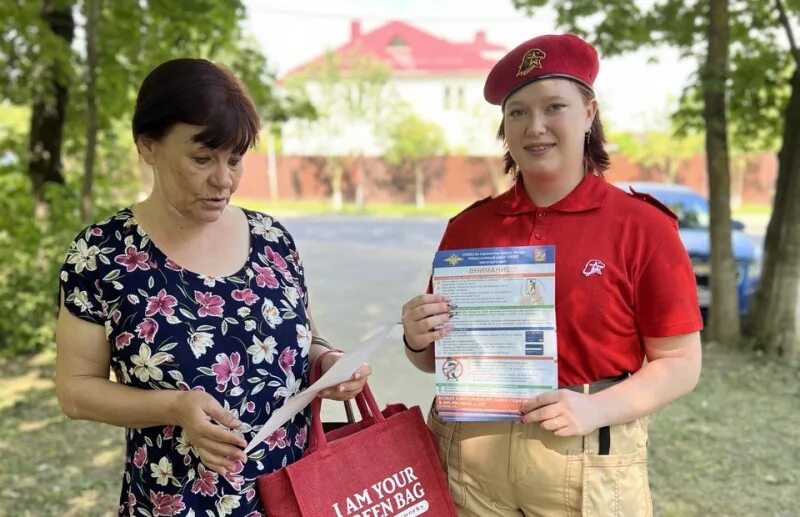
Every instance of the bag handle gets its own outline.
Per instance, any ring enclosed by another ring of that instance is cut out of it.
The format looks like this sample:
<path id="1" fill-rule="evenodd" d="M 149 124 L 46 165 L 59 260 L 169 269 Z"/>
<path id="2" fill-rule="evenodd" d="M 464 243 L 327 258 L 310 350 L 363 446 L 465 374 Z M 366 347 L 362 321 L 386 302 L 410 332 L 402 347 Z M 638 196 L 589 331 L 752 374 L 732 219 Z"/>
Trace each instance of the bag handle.
<path id="1" fill-rule="evenodd" d="M 310 374 L 309 385 L 315 383 L 322 375 L 321 371 L 322 367 L 322 361 L 324 357 L 331 353 L 342 353 L 342 351 L 337 349 L 329 349 L 322 353 L 313 364 Z M 356 396 L 355 400 L 362 419 L 372 418 L 372 413 L 368 406 L 362 398 Z M 343 401 L 348 424 L 355 422 L 352 406 L 352 400 Z"/>
<path id="2" fill-rule="evenodd" d="M 334 352 L 342 352 L 339 350 L 331 348 L 320 355 L 314 363 L 313 363 L 309 377 L 309 385 L 315 383 L 321 376 L 321 366 L 323 357 Z M 345 410 L 346 420 L 348 424 L 354 424 L 355 420 L 351 400 L 343 401 Z M 364 414 L 363 410 L 359 404 L 359 410 L 362 415 Z"/>
<path id="3" fill-rule="evenodd" d="M 311 415 L 312 421 L 311 432 L 309 442 L 309 449 L 326 448 L 328 444 L 322 425 L 321 412 L 322 399 L 319 397 L 315 397 L 311 404 Z M 371 420 L 377 422 L 385 420 L 374 398 L 368 385 L 366 382 L 361 392 L 355 398 L 362 421 Z M 314 363 L 312 369 L 310 376 L 309 384 L 316 382 L 321 376 L 322 362 L 324 357 L 331 353 L 341 351 L 335 350 L 327 350 L 320 355 Z M 348 414 L 348 422 L 353 422 L 353 418 L 352 409 L 348 401 L 344 401 L 345 409 Z"/>

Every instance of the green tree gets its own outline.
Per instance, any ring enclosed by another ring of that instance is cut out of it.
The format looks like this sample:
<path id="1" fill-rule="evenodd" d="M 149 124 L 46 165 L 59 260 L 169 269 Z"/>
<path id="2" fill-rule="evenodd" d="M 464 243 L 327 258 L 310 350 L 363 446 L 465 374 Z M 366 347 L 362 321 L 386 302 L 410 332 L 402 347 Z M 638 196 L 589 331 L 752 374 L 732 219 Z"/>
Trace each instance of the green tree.
<path id="1" fill-rule="evenodd" d="M 777 184 L 772 216 L 768 225 L 765 243 L 762 279 L 756 295 L 756 301 L 746 320 L 745 333 L 772 357 L 783 358 L 795 363 L 800 362 L 800 334 L 798 330 L 797 307 L 800 290 L 800 198 L 800 52 L 795 39 L 789 15 L 781 0 L 775 0 L 776 9 L 781 26 L 784 30 L 790 45 L 788 56 L 791 61 L 793 70 L 789 82 L 790 95 L 783 112 L 782 131 Z M 779 54 L 773 62 L 779 70 L 783 53 L 776 47 L 765 47 L 766 52 Z M 794 17 L 800 15 L 800 2 L 794 0 L 789 6 Z M 775 75 L 775 71 L 767 70 L 766 74 Z"/>
<path id="2" fill-rule="evenodd" d="M 728 112 L 726 93 L 726 83 L 729 78 L 730 23 L 729 0 L 709 0 L 706 18 L 706 30 L 708 45 L 704 66 L 700 70 L 703 98 L 703 117 L 706 124 L 706 139 L 705 143 L 708 177 L 710 214 L 711 268 L 710 286 L 712 305 L 708 323 L 710 336 L 714 339 L 727 343 L 739 340 L 741 335 L 737 281 L 737 271 L 732 249 L 730 165 L 727 119 Z"/>
<path id="3" fill-rule="evenodd" d="M 176 57 L 203 57 L 228 65 L 247 85 L 263 118 L 292 116 L 298 109 L 291 99 L 277 98 L 273 90 L 274 80 L 263 55 L 240 28 L 245 12 L 241 0 L 161 0 L 157 2 L 102 2 L 98 0 L 23 0 L 0 3 L 0 61 L 5 73 L 0 76 L 0 109 L 14 114 L 14 122 L 0 116 L 0 220 L 0 246 L 10 251 L 0 256 L 0 353 L 38 350 L 52 343 L 57 273 L 68 243 L 81 225 L 81 208 L 86 219 L 91 209 L 104 216 L 118 207 L 120 197 L 130 200 L 138 186 L 138 161 L 129 128 L 138 84 L 155 65 Z M 71 44 L 75 21 L 84 22 L 87 49 Z M 17 119 L 21 111 L 30 115 L 29 123 L 20 128 Z M 50 211 L 40 209 L 49 204 Z"/>
<path id="4" fill-rule="evenodd" d="M 682 162 L 702 152 L 703 146 L 703 136 L 700 132 L 687 135 L 678 135 L 672 130 L 653 130 L 639 133 L 611 133 L 608 140 L 615 145 L 618 152 L 626 156 L 646 171 L 655 170 L 659 171 L 664 179 L 671 183 L 678 182 L 678 169 Z"/>
<path id="5" fill-rule="evenodd" d="M 440 155 L 445 151 L 445 139 L 443 130 L 439 125 L 425 120 L 407 109 L 402 109 L 396 118 L 390 124 L 387 132 L 388 146 L 385 155 L 386 161 L 390 164 L 396 166 L 408 165 L 413 171 L 415 200 L 417 208 L 424 208 L 425 204 L 426 176 L 425 159 Z"/>
<path id="6" fill-rule="evenodd" d="M 37 213 L 42 215 L 45 209 L 44 200 L 45 187 L 47 183 L 64 184 L 61 161 L 63 136 L 69 93 L 68 85 L 72 77 L 69 67 L 69 48 L 73 40 L 75 27 L 72 11 L 72 2 L 47 0 L 38 3 L 41 7 L 40 17 L 34 25 L 42 35 L 37 45 L 33 45 L 25 49 L 32 54 L 28 57 L 40 64 L 28 68 L 31 75 L 27 78 L 32 86 L 32 111 L 28 151 L 28 172 L 37 206 Z M 26 17 L 30 15 L 30 11 L 25 13 Z"/>
<path id="7" fill-rule="evenodd" d="M 308 152 L 325 156 L 325 171 L 331 190 L 331 202 L 334 210 L 341 210 L 343 202 L 343 183 L 345 170 L 368 151 L 377 152 L 382 146 L 379 137 L 379 126 L 393 110 L 394 103 L 393 98 L 388 92 L 389 67 L 355 47 L 343 57 L 330 51 L 321 59 L 286 79 L 287 91 L 299 99 L 310 99 L 316 115 L 313 119 L 296 121 L 284 130 L 284 140 L 303 142 Z"/>

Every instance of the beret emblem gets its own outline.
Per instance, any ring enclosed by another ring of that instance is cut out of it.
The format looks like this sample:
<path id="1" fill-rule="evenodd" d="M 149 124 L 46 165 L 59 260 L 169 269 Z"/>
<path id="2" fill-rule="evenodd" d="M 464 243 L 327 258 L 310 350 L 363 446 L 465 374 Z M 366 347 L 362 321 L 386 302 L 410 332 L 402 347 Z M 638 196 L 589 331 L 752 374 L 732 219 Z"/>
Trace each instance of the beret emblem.
<path id="1" fill-rule="evenodd" d="M 527 75 L 531 71 L 536 68 L 542 68 L 541 61 L 547 56 L 541 49 L 534 48 L 527 51 L 523 57 L 518 69 L 516 76 L 519 77 Z"/>

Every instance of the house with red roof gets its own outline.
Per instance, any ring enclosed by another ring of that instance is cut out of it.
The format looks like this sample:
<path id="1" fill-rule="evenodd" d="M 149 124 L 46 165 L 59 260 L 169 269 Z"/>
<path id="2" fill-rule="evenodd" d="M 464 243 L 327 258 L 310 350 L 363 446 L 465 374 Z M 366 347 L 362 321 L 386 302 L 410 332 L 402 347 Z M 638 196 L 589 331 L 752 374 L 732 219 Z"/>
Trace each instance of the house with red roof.
<path id="1" fill-rule="evenodd" d="M 391 21 L 369 31 L 362 31 L 361 21 L 351 21 L 349 41 L 291 70 L 281 79 L 284 84 L 294 77 L 312 74 L 326 63 L 334 63 L 344 77 L 368 58 L 389 70 L 389 79 L 380 94 L 386 102 L 403 101 L 419 116 L 442 127 L 449 151 L 469 155 L 496 155 L 501 151 L 494 137 L 501 117 L 498 107 L 488 105 L 483 98 L 483 83 L 491 67 L 505 52 L 505 48 L 488 42 L 484 31 L 477 31 L 469 41 L 451 41 L 401 21 Z M 368 107 L 362 120 L 350 120 L 337 127 L 322 128 L 312 122 L 289 122 L 284 128 L 282 153 L 302 155 L 339 155 L 344 154 L 381 155 L 383 146 L 377 130 L 386 114 Z M 312 83 L 307 85 L 306 90 L 312 102 L 320 99 L 321 90 Z"/>

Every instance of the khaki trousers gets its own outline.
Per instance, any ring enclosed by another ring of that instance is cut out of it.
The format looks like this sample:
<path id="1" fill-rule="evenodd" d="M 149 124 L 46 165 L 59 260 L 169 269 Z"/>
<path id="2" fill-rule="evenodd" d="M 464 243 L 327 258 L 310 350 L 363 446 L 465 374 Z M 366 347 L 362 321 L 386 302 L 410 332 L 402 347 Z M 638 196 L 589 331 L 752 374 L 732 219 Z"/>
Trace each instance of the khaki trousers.
<path id="1" fill-rule="evenodd" d="M 522 516 L 614 516 L 627 517 L 652 516 L 652 508 L 647 469 L 647 420 L 643 419 L 627 424 L 610 427 L 610 432 L 601 439 L 599 430 L 582 437 L 558 437 L 534 424 L 522 424 L 511 422 L 443 422 L 432 409 L 427 422 L 433 432 L 442 466 L 445 470 L 452 495 L 461 517 Z M 600 454 L 600 441 L 606 441 L 607 454 Z"/>

